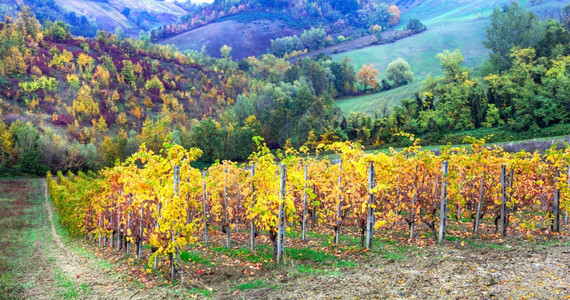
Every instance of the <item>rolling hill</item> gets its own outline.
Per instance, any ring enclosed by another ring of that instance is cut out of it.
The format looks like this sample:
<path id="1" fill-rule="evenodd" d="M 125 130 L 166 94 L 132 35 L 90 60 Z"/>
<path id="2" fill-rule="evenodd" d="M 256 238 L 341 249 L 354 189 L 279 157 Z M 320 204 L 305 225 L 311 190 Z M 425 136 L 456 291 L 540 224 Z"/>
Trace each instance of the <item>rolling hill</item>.
<path id="1" fill-rule="evenodd" d="M 133 36 L 137 36 L 141 30 L 148 30 L 152 28 L 174 23 L 183 15 L 187 13 L 184 9 L 171 2 L 155 0 L 139 0 L 135 1 L 127 0 L 111 0 L 105 1 L 83 0 L 55 0 L 56 3 L 69 12 L 74 12 L 80 15 L 84 15 L 90 19 L 94 19 L 98 28 L 107 31 L 112 32 L 118 27 L 122 27 L 127 35 Z"/>
<path id="2" fill-rule="evenodd" d="M 201 50 L 204 46 L 206 52 L 211 56 L 220 57 L 220 48 L 226 44 L 232 46 L 232 57 L 235 59 L 242 59 L 251 56 L 257 56 L 266 53 L 271 46 L 271 40 L 280 37 L 300 34 L 301 29 L 280 18 L 268 14 L 259 18 L 253 15 L 251 20 L 243 21 L 248 15 L 241 15 L 238 17 L 227 18 L 166 39 L 158 43 L 163 44 L 172 44 L 181 50 Z"/>
<path id="3" fill-rule="evenodd" d="M 503 0 L 473 0 L 469 1 L 461 0 L 427 0 L 423 1 L 415 1 L 402 15 L 401 27 L 407 24 L 408 20 L 414 18 L 420 19 L 429 28 L 425 32 L 388 44 L 373 46 L 333 55 L 334 61 L 340 61 L 348 56 L 357 70 L 364 64 L 372 64 L 380 71 L 379 78 L 385 77 L 385 70 L 388 64 L 399 57 L 409 62 L 415 75 L 415 84 L 398 88 L 397 90 L 345 99 L 337 99 L 337 106 L 346 114 L 352 111 L 365 113 L 372 115 L 380 104 L 380 99 L 385 99 L 390 107 L 397 104 L 403 99 L 410 97 L 421 86 L 420 82 L 424 80 L 429 74 L 436 76 L 441 74 L 440 64 L 435 55 L 446 50 L 460 49 L 464 57 L 464 65 L 471 68 L 479 65 L 488 57 L 488 50 L 481 43 L 486 37 L 485 29 L 489 22 L 489 18 L 495 7 L 500 7 L 511 2 Z M 566 2 L 555 0 L 544 0 L 531 5 L 529 1 L 520 1 L 520 3 L 543 18 L 557 17 Z"/>
<path id="4" fill-rule="evenodd" d="M 51 0 L 47 1 L 41 0 L 0 0 L 0 17 L 6 14 L 15 17 L 22 6 L 29 6 L 34 12 L 37 18 L 42 22 L 48 19 L 52 21 L 61 20 L 70 25 L 73 34 L 92 38 L 98 30 L 113 32 L 118 28 L 122 28 L 127 36 L 137 37 L 141 31 L 148 31 L 154 28 L 176 23 L 180 17 L 197 7 L 190 2 L 178 2 L 158 0 Z"/>

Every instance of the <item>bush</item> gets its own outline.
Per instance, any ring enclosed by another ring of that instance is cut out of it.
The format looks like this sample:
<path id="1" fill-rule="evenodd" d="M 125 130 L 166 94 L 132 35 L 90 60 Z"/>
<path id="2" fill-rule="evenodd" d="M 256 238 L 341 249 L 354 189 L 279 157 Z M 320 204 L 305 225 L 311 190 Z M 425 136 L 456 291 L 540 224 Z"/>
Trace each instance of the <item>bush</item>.
<path id="1" fill-rule="evenodd" d="M 425 25 L 422 23 L 421 23 L 419 19 L 410 19 L 405 27 L 406 30 L 409 30 L 413 32 L 414 33 L 418 33 L 426 30 L 427 29 Z"/>

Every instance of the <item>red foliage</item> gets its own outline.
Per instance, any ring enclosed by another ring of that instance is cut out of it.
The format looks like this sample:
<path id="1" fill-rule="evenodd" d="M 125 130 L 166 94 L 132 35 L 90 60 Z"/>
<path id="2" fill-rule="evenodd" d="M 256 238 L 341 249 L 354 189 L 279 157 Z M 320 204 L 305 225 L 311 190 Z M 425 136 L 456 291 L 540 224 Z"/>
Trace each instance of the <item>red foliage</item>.
<path id="1" fill-rule="evenodd" d="M 57 120 L 51 122 L 55 125 L 68 125 L 74 123 L 74 119 L 71 115 L 67 114 L 58 114 L 57 116 Z"/>

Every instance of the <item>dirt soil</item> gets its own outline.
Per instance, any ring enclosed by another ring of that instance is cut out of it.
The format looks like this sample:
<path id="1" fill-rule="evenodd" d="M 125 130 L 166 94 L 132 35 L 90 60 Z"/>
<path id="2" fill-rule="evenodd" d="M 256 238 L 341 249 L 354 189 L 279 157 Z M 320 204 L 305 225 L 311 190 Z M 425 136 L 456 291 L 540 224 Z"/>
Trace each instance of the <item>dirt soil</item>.
<path id="1" fill-rule="evenodd" d="M 379 260 L 366 267 L 341 271 L 337 276 L 313 276 L 285 277 L 279 281 L 280 285 L 278 290 L 269 289 L 252 291 L 238 295 L 233 295 L 235 299 L 246 298 L 291 299 L 570 299 L 570 246 L 557 246 L 537 250 L 513 248 L 502 251 L 492 250 L 468 251 L 446 248 L 428 250 L 423 257 L 405 261 Z M 218 297 L 220 299 L 233 298 L 229 293 Z"/>

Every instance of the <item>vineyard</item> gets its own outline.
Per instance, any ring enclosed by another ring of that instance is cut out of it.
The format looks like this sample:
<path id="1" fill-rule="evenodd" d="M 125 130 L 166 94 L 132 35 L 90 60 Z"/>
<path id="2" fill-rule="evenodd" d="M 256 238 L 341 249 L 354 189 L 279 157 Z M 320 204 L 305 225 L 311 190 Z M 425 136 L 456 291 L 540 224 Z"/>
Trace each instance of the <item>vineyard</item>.
<path id="1" fill-rule="evenodd" d="M 346 142 L 318 146 L 316 152 L 334 152 L 340 158 L 335 160 L 307 155 L 308 148 L 271 153 L 261 139 L 257 139 L 258 149 L 251 156 L 247 166 L 225 160 L 202 171 L 192 167 L 192 163 L 202 154 L 201 150 L 169 145 L 158 154 L 141 147 L 139 151 L 123 163 L 96 173 L 46 175 L 49 193 L 61 218 L 61 223 L 71 234 L 93 240 L 100 247 L 113 247 L 147 261 L 148 268 L 157 268 L 168 260 L 172 279 L 184 279 L 180 262 L 181 254 L 191 245 L 212 243 L 211 234 L 222 232 L 225 236 L 225 247 L 232 248 L 236 234 L 249 234 L 249 249 L 255 253 L 260 234 L 269 236 L 275 263 L 283 263 L 287 257 L 287 239 L 293 231 L 298 231 L 298 239 L 304 241 L 309 238 L 308 230 L 330 233 L 331 239 L 338 244 L 343 231 L 359 232 L 361 248 L 373 248 L 375 236 L 406 226 L 406 238 L 424 240 L 428 243 L 445 243 L 447 235 L 478 235 L 483 225 L 493 228 L 496 236 L 519 235 L 530 240 L 547 233 L 561 232 L 562 224 L 568 224 L 568 212 L 570 208 L 570 148 L 561 149 L 551 148 L 543 154 L 526 152 L 508 153 L 497 147 L 484 147 L 484 140 L 470 139 L 471 147 L 457 148 L 443 147 L 440 156 L 421 148 L 413 136 L 408 136 L 414 145 L 398 152 L 366 154 L 360 145 Z M 451 228 L 453 222 L 470 225 Z"/>

